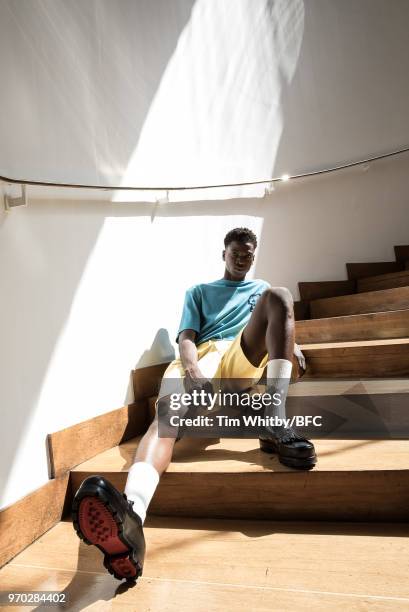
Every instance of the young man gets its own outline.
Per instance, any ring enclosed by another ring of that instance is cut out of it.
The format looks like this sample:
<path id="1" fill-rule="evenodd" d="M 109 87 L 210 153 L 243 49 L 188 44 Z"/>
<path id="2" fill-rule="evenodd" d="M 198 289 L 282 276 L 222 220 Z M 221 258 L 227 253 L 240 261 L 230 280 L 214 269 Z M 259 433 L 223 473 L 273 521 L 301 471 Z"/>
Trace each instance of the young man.
<path id="1" fill-rule="evenodd" d="M 285 406 L 294 353 L 301 367 L 305 371 L 305 363 L 302 353 L 294 342 L 294 326 L 293 303 L 290 292 L 284 288 L 272 288 L 263 280 L 244 280 L 253 263 L 257 240 L 253 232 L 246 228 L 235 228 L 225 235 L 223 257 L 225 268 L 224 277 L 214 282 L 195 286 L 187 291 L 178 336 L 180 358 L 173 361 L 166 370 L 161 386 L 155 419 L 141 440 L 137 450 L 134 463 L 130 468 L 124 494 L 119 493 L 110 483 L 100 476 L 92 476 L 82 483 L 74 498 L 73 507 L 74 526 L 80 538 L 87 543 L 96 545 L 104 554 L 104 566 L 117 578 L 135 579 L 142 574 L 145 546 L 142 527 L 148 506 L 162 474 L 169 466 L 176 438 L 158 436 L 158 409 L 169 406 L 169 383 L 181 382 L 186 391 L 203 388 L 213 379 L 259 380 L 267 366 L 268 392 L 272 395 L 278 391 L 282 400 L 270 416 L 285 418 Z M 292 429 L 275 426 L 268 428 L 260 439 L 261 450 L 276 453 L 283 464 L 300 469 L 311 469 L 317 460 L 312 442 L 297 435 Z"/>

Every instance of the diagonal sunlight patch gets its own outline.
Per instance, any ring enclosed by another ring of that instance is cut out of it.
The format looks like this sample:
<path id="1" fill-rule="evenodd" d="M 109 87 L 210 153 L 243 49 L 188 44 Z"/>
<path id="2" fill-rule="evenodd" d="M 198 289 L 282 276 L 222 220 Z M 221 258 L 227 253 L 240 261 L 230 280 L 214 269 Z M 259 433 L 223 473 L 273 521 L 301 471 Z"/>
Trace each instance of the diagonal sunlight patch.
<path id="1" fill-rule="evenodd" d="M 262 180 L 271 176 L 282 132 L 282 93 L 293 78 L 299 57 L 304 27 L 304 0 L 243 0 L 233 3 L 214 0 L 198 0 L 193 8 L 191 18 L 181 34 L 175 50 L 169 61 L 142 128 L 138 142 L 122 180 L 122 185 L 171 187 L 220 184 Z M 246 197 L 259 197 L 264 195 L 265 185 L 204 190 L 168 192 L 164 191 L 116 192 L 112 201 L 155 201 L 167 198 L 171 201 L 184 201 Z"/>

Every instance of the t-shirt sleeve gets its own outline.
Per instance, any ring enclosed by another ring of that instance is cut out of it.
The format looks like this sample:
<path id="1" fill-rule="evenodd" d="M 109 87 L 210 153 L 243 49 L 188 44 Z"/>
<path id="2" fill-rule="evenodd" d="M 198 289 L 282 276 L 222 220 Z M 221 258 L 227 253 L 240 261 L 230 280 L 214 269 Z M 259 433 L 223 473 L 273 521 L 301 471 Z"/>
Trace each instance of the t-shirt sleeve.
<path id="1" fill-rule="evenodd" d="M 200 313 L 200 305 L 197 293 L 194 288 L 187 290 L 185 297 L 181 320 L 176 339 L 177 343 L 179 339 L 179 335 L 183 330 L 192 329 L 198 333 L 200 332 L 200 324 L 201 320 Z"/>

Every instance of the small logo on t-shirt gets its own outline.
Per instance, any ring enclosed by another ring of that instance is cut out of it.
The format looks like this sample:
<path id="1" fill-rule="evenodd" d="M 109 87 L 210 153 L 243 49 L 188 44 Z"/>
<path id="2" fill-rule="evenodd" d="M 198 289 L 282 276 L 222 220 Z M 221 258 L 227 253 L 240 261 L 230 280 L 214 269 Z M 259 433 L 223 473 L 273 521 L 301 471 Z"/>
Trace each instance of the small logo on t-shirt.
<path id="1" fill-rule="evenodd" d="M 261 295 L 261 293 L 253 293 L 248 299 L 248 303 L 250 306 L 250 312 L 253 312 L 254 309 L 257 302 L 257 301 Z"/>

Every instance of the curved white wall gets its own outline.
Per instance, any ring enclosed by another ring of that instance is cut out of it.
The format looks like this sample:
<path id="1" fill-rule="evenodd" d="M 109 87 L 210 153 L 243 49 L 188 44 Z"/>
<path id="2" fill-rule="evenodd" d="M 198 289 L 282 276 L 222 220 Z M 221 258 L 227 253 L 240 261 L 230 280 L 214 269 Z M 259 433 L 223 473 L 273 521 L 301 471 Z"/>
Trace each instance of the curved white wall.
<path id="1" fill-rule="evenodd" d="M 409 59 L 407 30 L 409 3 L 405 0 L 182 0 L 165 1 L 59 0 L 3 0 L 0 4 L 0 68 L 3 84 L 0 119 L 0 174 L 35 179 L 111 185 L 200 185 L 248 181 L 301 172 L 409 145 Z M 175 201 L 262 196 L 264 186 L 173 194 Z M 133 196 L 142 201 L 155 199 L 157 194 L 144 193 Z"/>
<path id="2" fill-rule="evenodd" d="M 44 0 L 40 2 L 4 0 L 0 5 L 0 65 L 6 86 L 0 100 L 0 173 L 70 181 L 104 181 L 113 184 L 132 177 L 132 163 L 146 159 L 143 174 L 150 179 L 183 181 L 240 180 L 303 170 L 409 143 L 408 94 L 408 45 L 405 27 L 409 10 L 406 0 L 337 0 L 222 2 L 217 1 L 133 2 Z M 48 481 L 45 447 L 46 434 L 122 405 L 130 399 L 129 370 L 171 358 L 184 290 L 193 283 L 221 276 L 223 268 L 220 257 L 223 235 L 234 226 L 248 224 L 262 237 L 254 274 L 278 285 L 287 285 L 297 298 L 297 280 L 345 279 L 344 262 L 392 259 L 394 243 L 407 243 L 409 180 L 407 155 L 334 175 L 279 185 L 269 198 L 221 199 L 246 194 L 243 190 L 206 194 L 215 200 L 158 205 L 109 202 L 69 192 L 72 199 L 38 198 L 32 189 L 29 207 L 0 213 L 0 273 L 2 293 L 0 304 L 0 397 L 2 412 L 0 479 L 2 508 Z M 224 38 L 229 37 L 225 55 L 221 49 Z M 166 108 L 174 109 L 166 122 Z M 180 143 L 173 137 L 181 129 Z"/>

